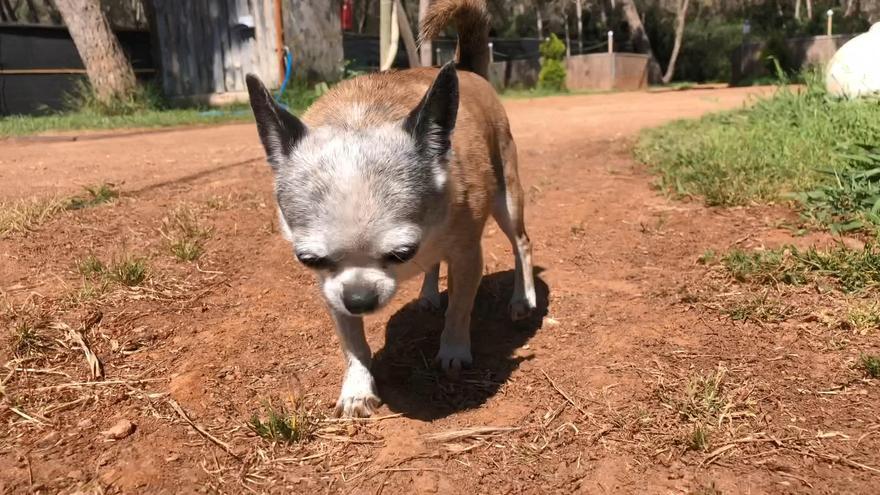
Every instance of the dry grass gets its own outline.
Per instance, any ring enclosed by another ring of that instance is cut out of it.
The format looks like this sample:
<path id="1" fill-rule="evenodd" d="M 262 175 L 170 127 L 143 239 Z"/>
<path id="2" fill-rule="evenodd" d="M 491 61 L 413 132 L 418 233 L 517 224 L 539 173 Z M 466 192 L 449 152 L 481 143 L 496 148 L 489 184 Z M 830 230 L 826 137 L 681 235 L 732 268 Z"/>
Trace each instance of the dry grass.
<path id="1" fill-rule="evenodd" d="M 67 199 L 52 197 L 50 198 L 29 198 L 6 203 L 0 203 L 0 236 L 15 234 L 25 234 L 33 230 L 58 214 L 66 210 L 67 206 Z"/>
<path id="2" fill-rule="evenodd" d="M 84 196 L 60 197 L 56 196 L 48 197 L 34 197 L 21 199 L 9 202 L 0 202 L 0 236 L 13 235 L 23 235 L 36 229 L 65 211 L 89 208 L 110 202 L 119 196 L 119 192 L 110 184 L 105 183 L 97 185 L 84 187 L 86 192 Z"/>

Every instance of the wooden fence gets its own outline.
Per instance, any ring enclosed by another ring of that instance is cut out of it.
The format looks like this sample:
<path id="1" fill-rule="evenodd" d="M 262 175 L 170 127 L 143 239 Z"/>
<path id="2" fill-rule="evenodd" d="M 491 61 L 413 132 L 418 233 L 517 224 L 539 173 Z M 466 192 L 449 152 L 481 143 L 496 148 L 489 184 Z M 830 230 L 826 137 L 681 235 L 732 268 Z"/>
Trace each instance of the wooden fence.
<path id="1" fill-rule="evenodd" d="M 173 100 L 214 104 L 223 104 L 246 99 L 245 75 L 250 72 L 258 74 L 268 85 L 275 85 L 281 74 L 275 24 L 275 0 L 153 0 L 154 9 L 147 14 L 155 17 L 153 39 L 159 61 L 159 79 L 167 96 Z"/>

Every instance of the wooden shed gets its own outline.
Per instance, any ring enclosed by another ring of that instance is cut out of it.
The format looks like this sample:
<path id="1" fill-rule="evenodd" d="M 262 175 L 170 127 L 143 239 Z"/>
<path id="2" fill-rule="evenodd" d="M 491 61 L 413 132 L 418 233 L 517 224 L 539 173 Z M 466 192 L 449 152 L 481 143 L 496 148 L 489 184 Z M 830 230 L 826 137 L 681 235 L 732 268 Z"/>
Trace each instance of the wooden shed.
<path id="1" fill-rule="evenodd" d="M 270 86 L 278 84 L 283 73 L 282 62 L 280 0 L 152 0 L 148 13 L 151 18 L 154 50 L 157 59 L 158 71 L 157 75 L 164 92 L 172 101 L 213 104 L 224 104 L 247 99 L 245 75 L 252 72 L 258 75 Z"/>

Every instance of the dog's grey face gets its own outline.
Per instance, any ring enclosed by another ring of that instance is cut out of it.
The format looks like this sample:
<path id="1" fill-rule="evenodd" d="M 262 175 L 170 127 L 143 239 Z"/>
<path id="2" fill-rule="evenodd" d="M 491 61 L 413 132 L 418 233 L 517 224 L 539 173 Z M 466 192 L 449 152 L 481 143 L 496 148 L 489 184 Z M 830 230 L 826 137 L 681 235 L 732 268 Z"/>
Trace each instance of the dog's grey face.
<path id="1" fill-rule="evenodd" d="M 275 174 L 276 192 L 282 229 L 293 245 L 297 259 L 318 274 L 324 297 L 335 311 L 355 315 L 372 312 L 388 303 L 395 293 L 400 275 L 416 262 L 421 244 L 445 215 L 450 138 L 457 108 L 457 79 L 451 66 L 444 69 L 420 105 L 404 121 L 368 128 L 317 127 L 308 129 L 294 117 L 277 106 L 256 78 L 248 77 L 249 91 L 261 138 Z M 439 91 L 452 96 L 431 98 Z M 437 87 L 445 73 L 444 86 Z"/>

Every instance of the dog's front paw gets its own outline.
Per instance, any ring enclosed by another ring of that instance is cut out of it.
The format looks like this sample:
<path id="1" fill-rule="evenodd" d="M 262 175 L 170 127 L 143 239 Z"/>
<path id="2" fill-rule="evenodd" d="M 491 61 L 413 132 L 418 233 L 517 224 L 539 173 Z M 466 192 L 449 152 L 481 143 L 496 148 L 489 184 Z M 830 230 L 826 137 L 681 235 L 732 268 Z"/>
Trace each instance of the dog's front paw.
<path id="1" fill-rule="evenodd" d="M 473 361 L 470 350 L 470 345 L 459 345 L 443 344 L 440 348 L 435 361 L 446 374 L 448 376 L 452 378 L 457 378 L 462 368 L 471 365 Z"/>
<path id="2" fill-rule="evenodd" d="M 511 300 L 509 306 L 509 310 L 511 318 L 514 321 L 522 320 L 529 317 L 536 308 L 536 305 L 531 301 L 525 298 Z"/>
<path id="3" fill-rule="evenodd" d="M 368 370 L 360 368 L 352 368 L 347 372 L 340 395 L 334 410 L 334 416 L 339 417 L 349 417 L 354 418 L 371 416 L 381 404 L 381 400 L 378 396 L 374 380 Z"/>
<path id="4" fill-rule="evenodd" d="M 381 404 L 381 400 L 376 395 L 369 395 L 361 397 L 340 397 L 336 404 L 334 411 L 334 417 L 361 418 L 370 417 Z"/>

